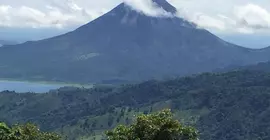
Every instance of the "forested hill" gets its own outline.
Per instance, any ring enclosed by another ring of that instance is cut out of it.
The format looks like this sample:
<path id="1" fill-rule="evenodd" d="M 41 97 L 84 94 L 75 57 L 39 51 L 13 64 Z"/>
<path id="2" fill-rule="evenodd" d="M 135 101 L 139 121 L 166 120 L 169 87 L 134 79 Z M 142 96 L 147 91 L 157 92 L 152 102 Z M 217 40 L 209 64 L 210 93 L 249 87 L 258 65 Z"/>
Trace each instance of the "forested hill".
<path id="1" fill-rule="evenodd" d="M 65 134 L 71 139 L 75 139 L 84 136 L 99 138 L 104 130 L 111 128 L 117 124 L 122 123 L 130 123 L 137 112 L 146 112 L 156 111 L 168 107 L 173 109 L 176 118 L 187 123 L 194 125 L 201 131 L 201 140 L 226 140 L 230 139 L 243 140 L 261 138 L 266 140 L 269 139 L 270 126 L 269 122 L 270 108 L 270 73 L 251 71 L 236 71 L 221 74 L 213 74 L 207 73 L 200 75 L 165 81 L 148 81 L 140 84 L 128 85 L 117 87 L 98 87 L 91 89 L 67 88 L 63 88 L 53 92 L 44 94 L 27 93 L 21 94 L 5 91 L 0 94 L 0 120 L 10 123 L 23 122 L 31 121 L 40 125 L 42 129 L 54 131 Z"/>

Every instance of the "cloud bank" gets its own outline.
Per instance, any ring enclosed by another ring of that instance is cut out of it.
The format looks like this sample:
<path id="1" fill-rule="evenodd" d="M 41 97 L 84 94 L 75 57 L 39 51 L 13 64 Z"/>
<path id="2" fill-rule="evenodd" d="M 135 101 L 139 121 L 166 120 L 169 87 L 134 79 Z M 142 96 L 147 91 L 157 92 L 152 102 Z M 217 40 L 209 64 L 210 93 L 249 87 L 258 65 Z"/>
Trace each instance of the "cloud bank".
<path id="1" fill-rule="evenodd" d="M 225 12 L 221 10 L 223 9 L 210 12 L 206 10 L 199 10 L 200 8 L 196 10 L 192 10 L 184 8 L 183 7 L 178 9 L 178 15 L 179 17 L 183 17 L 197 24 L 199 27 L 217 31 L 225 33 L 235 33 L 252 34 L 256 32 L 261 32 L 265 33 L 266 32 L 270 33 L 270 7 L 267 9 L 257 4 L 256 4 L 248 2 L 246 3 L 232 5 L 228 10 L 227 8 L 226 12 Z M 218 6 L 213 4 L 213 8 L 214 7 Z M 208 1 L 210 0 L 205 0 Z M 270 0 L 269 3 L 270 5 Z"/>
<path id="2" fill-rule="evenodd" d="M 132 7 L 133 9 L 150 16 L 172 16 L 163 9 L 158 7 L 149 0 L 101 0 L 97 1 L 91 0 L 28 0 L 21 1 L 13 0 L 0 0 L 0 27 L 23 28 L 56 28 L 61 29 L 65 28 L 77 27 L 90 21 L 98 17 L 107 12 L 123 1 Z M 207 29 L 225 33 L 239 33 L 250 34 L 256 32 L 270 32 L 270 0 L 259 0 L 257 1 L 247 0 L 173 0 L 167 0 L 179 10 L 177 16 L 182 17 L 195 23 L 202 28 L 207 28 Z"/>
<path id="3" fill-rule="evenodd" d="M 87 10 L 82 8 L 75 3 L 75 2 L 71 0 L 68 0 L 63 3 L 52 1 L 41 10 L 23 5 L 15 7 L 8 5 L 0 5 L 0 26 L 13 27 L 23 27 L 30 28 L 28 27 L 37 28 L 46 28 L 50 27 L 59 28 L 63 28 L 69 26 L 73 26 L 85 23 L 96 18 L 102 14 L 95 11 Z"/>
<path id="4" fill-rule="evenodd" d="M 235 10 L 235 16 L 236 16 L 238 20 L 239 26 L 244 26 L 248 28 L 259 29 L 269 29 L 270 27 L 270 11 L 268 11 L 265 9 L 257 5 L 253 4 L 246 4 L 248 5 L 237 7 Z"/>

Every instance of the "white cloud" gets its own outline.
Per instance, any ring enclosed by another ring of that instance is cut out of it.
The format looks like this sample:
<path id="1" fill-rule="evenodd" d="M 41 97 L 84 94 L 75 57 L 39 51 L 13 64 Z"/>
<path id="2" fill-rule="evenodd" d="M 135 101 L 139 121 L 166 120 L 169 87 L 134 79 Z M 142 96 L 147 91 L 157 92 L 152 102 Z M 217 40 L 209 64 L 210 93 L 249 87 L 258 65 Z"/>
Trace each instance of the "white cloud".
<path id="1" fill-rule="evenodd" d="M 167 12 L 163 9 L 159 7 L 152 2 L 152 0 L 124 0 L 125 3 L 130 6 L 135 10 L 143 13 L 150 16 L 163 16 L 168 17 L 173 16 L 172 14 Z"/>
<path id="2" fill-rule="evenodd" d="M 41 10 L 34 8 L 22 5 L 21 6 L 13 7 L 10 5 L 0 5 L 0 26 L 17 27 L 30 27 L 34 28 L 47 27 L 51 27 L 62 28 L 70 26 L 77 26 L 85 23 L 98 17 L 102 13 L 97 13 L 97 12 L 84 9 L 72 1 L 70 0 L 69 0 L 65 2 L 67 3 L 52 3 L 47 5 L 43 7 L 43 10 Z"/>
<path id="3" fill-rule="evenodd" d="M 250 28 L 243 27 L 239 27 L 238 29 L 237 27 L 235 31 L 239 33 L 248 34 L 253 34 L 254 32 L 254 30 Z"/>
<path id="4" fill-rule="evenodd" d="M 21 27 L 25 28 L 26 27 L 39 28 L 50 27 L 63 28 L 73 26 L 78 26 L 86 23 L 98 17 L 107 12 L 123 0 L 116 1 L 114 2 L 117 4 L 106 4 L 109 3 L 115 3 L 104 0 L 97 2 L 82 0 L 48 0 L 45 6 L 39 7 L 42 3 L 35 5 L 28 4 L 28 2 L 25 2 L 25 5 L 15 5 L 17 6 L 9 5 L 0 5 L 0 16 L 1 14 L 0 22 L 0 26 L 17 27 Z M 136 10 L 137 10 L 150 16 L 172 16 L 164 10 L 162 8 L 158 8 L 155 4 L 153 4 L 151 0 L 124 0 L 126 3 Z M 95 7 L 91 6 L 88 8 L 89 5 L 98 5 L 101 4 L 101 7 Z M 40 2 L 43 0 L 36 0 Z M 103 9 L 102 4 L 104 7 Z M 26 1 L 32 1 L 28 0 Z"/>
<path id="5" fill-rule="evenodd" d="M 193 22 L 198 24 L 200 27 L 205 28 L 216 31 L 226 33 L 236 33 L 251 34 L 257 32 L 266 32 L 270 33 L 270 6 L 268 10 L 262 7 L 262 6 L 250 3 L 236 3 L 241 0 L 235 0 L 235 4 L 229 8 L 224 12 L 226 8 L 218 10 L 213 8 L 213 11 L 209 11 L 209 9 L 200 8 L 199 4 L 201 3 L 197 4 L 196 10 L 189 8 L 190 9 L 178 7 L 179 12 L 177 16 L 183 17 Z M 211 8 L 218 7 L 215 3 L 223 4 L 218 0 L 213 1 Z M 208 0 L 204 0 L 203 2 L 207 3 Z M 227 3 L 223 3 L 225 8 Z M 188 2 L 195 2 L 192 0 Z"/>
<path id="6" fill-rule="evenodd" d="M 0 5 L 0 12 L 3 13 L 7 13 L 8 11 L 11 7 L 6 5 Z"/>
<path id="7" fill-rule="evenodd" d="M 205 14 L 201 13 L 196 13 L 191 17 L 187 18 L 188 20 L 193 22 L 197 24 L 199 27 L 204 28 L 216 29 L 221 30 L 225 30 L 226 28 L 224 21 L 223 21 L 220 19 L 214 18 Z"/>
<path id="8" fill-rule="evenodd" d="M 246 4 L 248 5 L 240 6 L 235 8 L 235 15 L 237 19 L 239 22 L 240 26 L 245 26 L 250 28 L 261 29 L 270 28 L 270 12 L 263 8 L 257 5 L 253 4 Z"/>
<path id="9" fill-rule="evenodd" d="M 69 28 L 74 26 L 77 27 L 90 21 L 107 12 L 123 1 L 132 6 L 136 10 L 152 16 L 172 16 L 162 9 L 157 7 L 149 0 L 93 0 L 26 0 L 22 1 L 12 0 L 0 0 L 0 26 L 16 27 L 49 28 Z M 171 3 L 179 10 L 178 15 L 198 24 L 200 27 L 215 31 L 226 33 L 232 33 L 237 32 L 242 33 L 269 32 L 270 20 L 270 0 L 256 0 L 256 2 L 251 0 L 176 0 L 167 0 Z"/>

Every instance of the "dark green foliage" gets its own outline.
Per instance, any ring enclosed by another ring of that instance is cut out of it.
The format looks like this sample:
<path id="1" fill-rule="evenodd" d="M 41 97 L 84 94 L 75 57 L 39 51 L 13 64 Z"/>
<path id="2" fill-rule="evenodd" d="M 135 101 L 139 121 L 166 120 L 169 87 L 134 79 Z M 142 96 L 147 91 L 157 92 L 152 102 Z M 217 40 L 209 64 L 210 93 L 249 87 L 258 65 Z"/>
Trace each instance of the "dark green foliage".
<path id="1" fill-rule="evenodd" d="M 124 117 L 125 113 L 125 109 L 123 108 L 122 107 L 120 116 L 123 117 Z"/>
<path id="2" fill-rule="evenodd" d="M 128 112 L 131 112 L 132 110 L 132 108 L 130 106 L 128 109 Z"/>
<path id="3" fill-rule="evenodd" d="M 158 113 L 147 115 L 139 115 L 136 120 L 135 123 L 130 126 L 125 126 L 121 125 L 115 128 L 114 130 L 106 132 L 106 134 L 108 138 L 108 140 L 197 140 L 198 138 L 198 133 L 194 128 L 181 125 L 178 121 L 174 120 L 173 121 L 172 115 L 173 116 L 170 110 L 165 110 Z"/>
<path id="4" fill-rule="evenodd" d="M 128 116 L 125 120 L 125 123 L 128 124 L 130 123 L 129 120 Z"/>
<path id="5" fill-rule="evenodd" d="M 119 123 L 121 118 L 119 116 L 116 121 L 118 123 Z"/>
<path id="6" fill-rule="evenodd" d="M 147 114 L 148 114 L 148 111 L 146 110 L 142 113 Z"/>
<path id="7" fill-rule="evenodd" d="M 196 127 L 200 133 L 200 139 L 205 140 L 221 140 L 234 139 L 241 140 L 261 138 L 263 140 L 268 140 L 270 135 L 270 122 L 269 118 L 270 114 L 270 73 L 250 71 L 235 71 L 230 73 L 215 74 L 207 73 L 205 74 L 165 81 L 148 81 L 143 83 L 116 87 L 102 87 L 91 89 L 69 89 L 67 90 L 61 89 L 57 91 L 45 94 L 37 94 L 31 93 L 21 94 L 5 91 L 0 94 L 0 119 L 10 123 L 8 124 L 31 122 L 38 123 L 42 130 L 57 131 L 62 132 L 66 135 L 78 138 L 83 135 L 88 135 L 92 129 L 98 136 L 102 131 L 116 126 L 117 119 L 120 115 L 119 123 L 126 124 L 132 124 L 133 116 L 146 110 L 152 110 L 154 111 L 169 107 L 176 114 L 175 117 L 185 124 L 190 124 Z M 110 114 L 116 117 L 110 120 L 111 127 L 108 126 L 109 118 Z M 112 106 L 115 111 L 111 114 L 112 110 Z"/>
<path id="8" fill-rule="evenodd" d="M 114 122 L 114 116 L 110 115 L 109 114 L 108 121 L 108 127 L 111 127 Z"/>
<path id="9" fill-rule="evenodd" d="M 115 108 L 111 106 L 110 108 L 109 106 L 108 112 L 110 113 L 114 113 L 115 109 Z"/>
<path id="10" fill-rule="evenodd" d="M 18 125 L 16 125 L 10 128 L 4 123 L 0 123 L 0 140 L 61 140 L 61 137 L 58 135 L 54 133 L 41 132 L 38 127 L 32 124 Z"/>
<path id="11" fill-rule="evenodd" d="M 92 124 L 92 126 L 90 127 L 95 128 L 97 124 L 97 123 L 96 119 Z"/>

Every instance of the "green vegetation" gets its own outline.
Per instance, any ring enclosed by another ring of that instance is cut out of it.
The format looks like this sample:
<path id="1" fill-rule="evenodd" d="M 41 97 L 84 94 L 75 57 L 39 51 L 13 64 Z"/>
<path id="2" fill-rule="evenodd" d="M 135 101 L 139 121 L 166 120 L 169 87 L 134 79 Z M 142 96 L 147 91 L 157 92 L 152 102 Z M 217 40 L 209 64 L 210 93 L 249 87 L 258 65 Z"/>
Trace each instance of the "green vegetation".
<path id="1" fill-rule="evenodd" d="M 146 115 L 142 115 L 138 116 L 135 123 L 130 126 L 127 126 L 121 125 L 117 127 L 113 130 L 106 133 L 108 140 L 197 140 L 198 138 L 198 134 L 196 130 L 194 128 L 182 126 L 178 121 L 174 120 L 173 119 L 172 114 L 169 110 L 165 110 L 155 114 Z"/>
<path id="2" fill-rule="evenodd" d="M 37 124 L 45 131 L 54 131 L 59 133 L 71 140 L 90 140 L 94 139 L 99 140 L 105 137 L 104 131 L 113 129 L 119 125 L 130 125 L 134 122 L 136 123 L 134 116 L 142 113 L 146 114 L 159 111 L 168 108 L 172 109 L 173 117 L 184 125 L 191 126 L 197 128 L 200 133 L 200 140 L 220 140 L 235 139 L 239 140 L 256 139 L 266 140 L 270 139 L 270 110 L 270 74 L 265 72 L 247 71 L 235 71 L 226 73 L 216 74 L 207 73 L 190 77 L 181 78 L 164 81 L 148 81 L 138 84 L 133 84 L 114 87 L 115 86 L 101 86 L 90 89 L 72 88 L 63 88 L 44 94 L 27 93 L 22 94 L 6 91 L 0 93 L 0 120 L 12 124 L 30 122 Z"/>
<path id="3" fill-rule="evenodd" d="M 32 124 L 18 125 L 16 125 L 12 127 L 7 126 L 5 123 L 0 123 L 0 140 L 61 140 L 61 137 L 55 133 L 41 132 L 38 127 Z"/>

